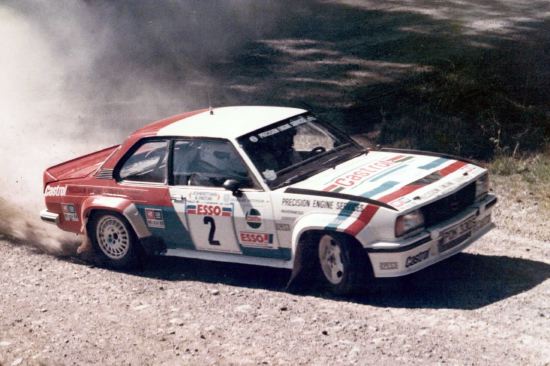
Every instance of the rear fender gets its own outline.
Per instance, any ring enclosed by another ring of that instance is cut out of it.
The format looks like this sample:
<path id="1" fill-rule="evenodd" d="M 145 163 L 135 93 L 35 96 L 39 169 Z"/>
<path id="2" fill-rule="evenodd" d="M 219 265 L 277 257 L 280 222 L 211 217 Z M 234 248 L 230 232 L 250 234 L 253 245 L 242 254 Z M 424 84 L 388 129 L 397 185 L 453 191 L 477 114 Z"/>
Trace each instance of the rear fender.
<path id="1" fill-rule="evenodd" d="M 99 196 L 95 196 L 87 199 L 82 203 L 81 215 L 83 223 L 82 232 L 85 232 L 86 227 L 90 214 L 94 211 L 100 210 L 105 211 L 110 211 L 118 213 L 124 216 L 128 221 L 139 239 L 151 236 L 151 234 L 137 208 L 130 200 L 121 197 Z"/>

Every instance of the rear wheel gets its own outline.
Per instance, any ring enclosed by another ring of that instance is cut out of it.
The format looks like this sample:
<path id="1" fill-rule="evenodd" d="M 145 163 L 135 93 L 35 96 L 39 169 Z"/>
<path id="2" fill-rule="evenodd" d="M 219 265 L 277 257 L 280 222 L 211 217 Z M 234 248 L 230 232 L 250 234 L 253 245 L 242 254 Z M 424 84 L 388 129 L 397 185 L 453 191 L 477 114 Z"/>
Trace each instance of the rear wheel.
<path id="1" fill-rule="evenodd" d="M 344 235 L 335 233 L 329 234 L 322 234 L 319 239 L 318 248 L 318 257 L 321 276 L 326 284 L 334 294 L 342 295 L 349 294 L 358 288 L 365 276 L 365 268 L 368 260 L 362 252 L 358 245 Z"/>
<path id="2" fill-rule="evenodd" d="M 89 230 L 88 234 L 97 253 L 108 266 L 119 269 L 127 269 L 135 267 L 138 261 L 137 237 L 127 221 L 124 217 L 116 213 L 104 212 L 93 215 L 90 221 Z"/>

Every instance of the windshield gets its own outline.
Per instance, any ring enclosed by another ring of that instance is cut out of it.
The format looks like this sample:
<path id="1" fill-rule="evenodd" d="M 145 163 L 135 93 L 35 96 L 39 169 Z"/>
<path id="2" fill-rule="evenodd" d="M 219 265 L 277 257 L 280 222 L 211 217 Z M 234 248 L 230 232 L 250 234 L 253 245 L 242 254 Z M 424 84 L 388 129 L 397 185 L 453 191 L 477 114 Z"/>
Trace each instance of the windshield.
<path id="1" fill-rule="evenodd" d="M 307 177 L 326 169 L 331 162 L 347 157 L 351 154 L 356 154 L 362 150 L 347 136 L 319 121 L 312 114 L 304 114 L 271 125 L 240 137 L 238 141 L 257 168 L 270 188 L 276 188 Z"/>

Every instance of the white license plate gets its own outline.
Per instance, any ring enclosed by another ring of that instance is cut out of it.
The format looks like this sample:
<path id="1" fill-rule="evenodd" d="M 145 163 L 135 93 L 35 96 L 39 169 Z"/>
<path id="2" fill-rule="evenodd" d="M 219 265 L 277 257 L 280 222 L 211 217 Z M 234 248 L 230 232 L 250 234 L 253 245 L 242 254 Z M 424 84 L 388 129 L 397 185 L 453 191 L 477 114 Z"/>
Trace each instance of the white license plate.
<path id="1" fill-rule="evenodd" d="M 468 219 L 453 227 L 446 230 L 441 233 L 441 237 L 438 243 L 438 248 L 440 253 L 444 252 L 458 245 L 463 242 L 471 236 L 473 231 L 476 226 L 476 220 L 475 216 Z"/>

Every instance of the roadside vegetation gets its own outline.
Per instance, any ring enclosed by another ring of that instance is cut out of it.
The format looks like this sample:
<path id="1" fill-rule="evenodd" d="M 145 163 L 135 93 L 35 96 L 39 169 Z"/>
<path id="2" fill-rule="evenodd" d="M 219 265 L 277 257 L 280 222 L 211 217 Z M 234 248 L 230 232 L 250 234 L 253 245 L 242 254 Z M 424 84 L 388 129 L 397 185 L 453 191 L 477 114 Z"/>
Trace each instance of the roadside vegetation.
<path id="1" fill-rule="evenodd" d="M 540 215 L 546 223 L 550 221 L 550 151 L 522 156 L 502 155 L 497 156 L 487 165 L 492 173 L 493 186 L 498 186 L 499 193 L 507 198 L 507 202 L 513 202 L 522 206 L 530 206 L 533 210 L 532 214 Z M 550 230 L 542 228 L 542 230 L 548 233 L 545 239 L 550 241 Z"/>
<path id="2" fill-rule="evenodd" d="M 419 74 L 401 84 L 397 90 L 382 101 L 378 107 L 382 115 L 378 143 L 449 153 L 483 160 L 498 159 L 495 166 L 502 175 L 524 170 L 527 165 L 534 164 L 529 179 L 542 178 L 547 170 L 544 163 L 549 155 L 541 153 L 548 150 L 550 139 L 550 108 L 547 97 L 550 93 L 547 86 L 538 84 L 536 67 L 527 65 L 518 66 L 522 60 L 521 55 L 511 51 L 512 45 L 508 45 L 499 50 L 476 50 L 457 59 L 433 64 L 431 72 Z"/>

